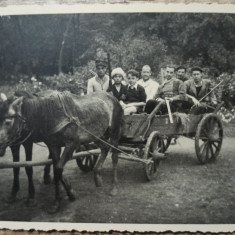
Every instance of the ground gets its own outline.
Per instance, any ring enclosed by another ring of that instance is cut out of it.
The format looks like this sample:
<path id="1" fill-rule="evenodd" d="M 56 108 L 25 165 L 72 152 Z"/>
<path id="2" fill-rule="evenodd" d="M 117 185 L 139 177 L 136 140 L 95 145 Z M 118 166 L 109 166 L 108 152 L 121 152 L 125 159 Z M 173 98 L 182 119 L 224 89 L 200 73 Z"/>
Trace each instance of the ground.
<path id="1" fill-rule="evenodd" d="M 194 141 L 183 137 L 178 138 L 176 146 L 171 144 L 167 153 L 168 158 L 162 161 L 154 178 L 151 182 L 147 182 L 144 177 L 143 167 L 140 163 L 130 162 L 124 160 L 120 160 L 118 169 L 119 183 L 119 192 L 117 196 L 109 196 L 109 192 L 111 188 L 111 179 L 112 175 L 110 158 L 105 162 L 103 172 L 103 187 L 96 189 L 93 179 L 93 173 L 83 173 L 77 166 L 75 161 L 71 161 L 66 165 L 64 173 L 70 181 L 76 193 L 77 200 L 73 202 L 69 201 L 64 192 L 61 211 L 53 216 L 47 213 L 47 209 L 53 201 L 54 191 L 53 185 L 43 185 L 43 167 L 34 167 L 34 179 L 36 190 L 36 205 L 32 208 L 27 207 L 25 204 L 27 193 L 27 180 L 25 172 L 21 169 L 20 179 L 21 187 L 16 203 L 9 204 L 4 201 L 10 191 L 12 180 L 12 169 L 5 169 L 0 171 L 0 193 L 1 197 L 0 210 L 0 221 L 21 221 L 55 222 L 102 223 L 135 223 L 168 224 L 235 224 L 235 202 L 234 198 L 235 192 L 235 146 L 234 148 L 235 138 L 232 134 L 235 132 L 234 126 L 227 127 L 220 156 L 215 163 L 206 165 L 200 165 L 197 160 L 194 148 Z M 47 149 L 36 145 L 34 149 L 34 159 L 39 160 L 46 159 L 48 154 Z M 7 161 L 11 160 L 10 150 L 8 149 L 5 156 L 1 161 Z M 22 159 L 24 159 L 23 150 L 22 152 Z"/>

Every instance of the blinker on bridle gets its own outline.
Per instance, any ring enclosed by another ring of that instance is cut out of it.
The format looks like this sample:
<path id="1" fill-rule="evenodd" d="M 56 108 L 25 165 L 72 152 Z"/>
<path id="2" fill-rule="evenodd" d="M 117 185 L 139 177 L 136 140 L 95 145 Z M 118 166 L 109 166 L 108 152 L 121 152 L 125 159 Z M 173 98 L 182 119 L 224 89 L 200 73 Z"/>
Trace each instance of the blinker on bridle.
<path id="1" fill-rule="evenodd" d="M 19 127 L 17 131 L 17 133 L 14 139 L 13 140 L 8 142 L 9 147 L 10 146 L 15 145 L 19 145 L 26 141 L 32 134 L 34 131 L 34 129 L 30 131 L 28 135 L 22 140 L 18 142 L 15 142 L 20 139 L 21 139 L 21 131 L 24 129 Z M 4 116 L 4 119 L 8 119 L 19 118 L 23 125 L 24 127 L 26 124 L 26 119 L 24 119 L 21 115 L 17 114 L 13 114 L 15 115 L 10 115 Z"/>

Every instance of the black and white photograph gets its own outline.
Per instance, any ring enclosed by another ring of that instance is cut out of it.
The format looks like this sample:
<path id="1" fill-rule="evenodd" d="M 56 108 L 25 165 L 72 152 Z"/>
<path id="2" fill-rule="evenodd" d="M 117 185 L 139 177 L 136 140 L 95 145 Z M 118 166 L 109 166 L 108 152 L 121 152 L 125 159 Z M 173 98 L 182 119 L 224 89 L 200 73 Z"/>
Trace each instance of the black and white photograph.
<path id="1" fill-rule="evenodd" d="M 0 220 L 3 228 L 4 222 L 36 222 L 58 224 L 71 223 L 78 224 L 111 224 L 154 225 L 235 225 L 235 43 L 235 16 L 232 8 L 229 12 L 169 11 L 164 12 L 151 8 L 147 11 L 92 12 L 21 14 L 1 14 L 0 19 L 0 193 Z"/>

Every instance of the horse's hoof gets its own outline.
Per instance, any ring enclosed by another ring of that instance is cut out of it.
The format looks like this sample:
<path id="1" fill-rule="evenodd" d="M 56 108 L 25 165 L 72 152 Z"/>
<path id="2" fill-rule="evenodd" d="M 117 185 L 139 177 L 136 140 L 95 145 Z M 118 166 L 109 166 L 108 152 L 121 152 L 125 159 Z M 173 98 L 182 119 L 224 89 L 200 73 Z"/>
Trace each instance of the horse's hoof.
<path id="1" fill-rule="evenodd" d="M 36 206 L 36 202 L 35 199 L 31 198 L 28 198 L 25 203 L 27 207 L 35 207 Z"/>
<path id="2" fill-rule="evenodd" d="M 95 178 L 95 183 L 96 187 L 101 187 L 102 185 L 102 181 L 101 177 L 97 176 Z"/>
<path id="3" fill-rule="evenodd" d="M 70 201 L 75 201 L 76 199 L 75 193 L 74 190 L 71 190 L 69 196 L 68 196 Z"/>
<path id="4" fill-rule="evenodd" d="M 51 176 L 49 175 L 44 175 L 44 184 L 47 185 L 51 184 L 52 180 L 51 181 Z"/>
<path id="5" fill-rule="evenodd" d="M 47 209 L 47 211 L 49 214 L 53 214 L 57 213 L 60 209 L 60 204 L 57 200 L 51 207 Z"/>
<path id="6" fill-rule="evenodd" d="M 117 188 L 113 188 L 110 193 L 111 196 L 116 196 L 118 192 Z"/>

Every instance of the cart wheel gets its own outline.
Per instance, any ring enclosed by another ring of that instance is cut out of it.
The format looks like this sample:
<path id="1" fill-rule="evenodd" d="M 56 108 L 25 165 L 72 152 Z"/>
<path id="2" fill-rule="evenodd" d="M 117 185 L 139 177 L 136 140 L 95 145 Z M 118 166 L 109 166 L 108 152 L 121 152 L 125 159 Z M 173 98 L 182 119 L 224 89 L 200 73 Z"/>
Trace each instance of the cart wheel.
<path id="1" fill-rule="evenodd" d="M 197 128 L 195 139 L 195 148 L 197 156 L 199 162 L 203 164 L 211 162 L 215 160 L 219 153 L 222 145 L 223 135 L 223 130 L 222 123 L 218 116 L 218 115 L 211 113 L 210 114 L 206 114 L 199 123 L 198 127 Z"/>
<path id="2" fill-rule="evenodd" d="M 99 155 L 87 155 L 89 156 L 84 156 L 77 159 L 76 159 L 78 167 L 84 172 L 88 172 L 92 171 L 98 159 Z"/>
<path id="3" fill-rule="evenodd" d="M 154 131 L 153 131 L 148 138 L 145 146 L 144 153 L 144 159 L 151 159 L 152 157 L 152 153 L 155 152 L 163 153 L 164 149 L 164 142 L 162 138 L 159 133 L 160 132 Z M 147 180 L 150 181 L 152 180 L 154 174 L 157 170 L 157 168 L 160 162 L 160 160 L 153 159 L 152 158 L 153 162 L 147 165 L 146 163 L 144 166 L 144 170 Z"/>

